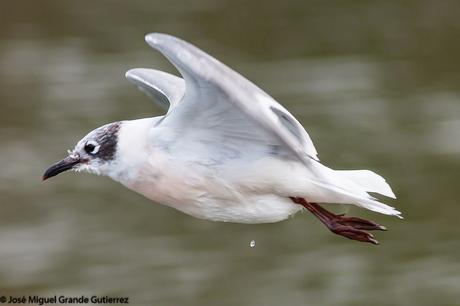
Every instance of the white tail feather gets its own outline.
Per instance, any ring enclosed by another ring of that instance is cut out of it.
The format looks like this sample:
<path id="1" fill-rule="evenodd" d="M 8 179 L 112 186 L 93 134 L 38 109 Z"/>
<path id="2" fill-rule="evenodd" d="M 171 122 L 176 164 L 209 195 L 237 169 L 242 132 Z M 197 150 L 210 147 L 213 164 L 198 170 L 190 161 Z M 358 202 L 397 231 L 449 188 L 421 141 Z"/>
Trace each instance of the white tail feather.
<path id="1" fill-rule="evenodd" d="M 357 205 L 370 210 L 384 214 L 389 215 L 394 215 L 402 219 L 401 212 L 395 209 L 395 208 L 383 203 L 370 199 L 363 199 L 357 201 Z"/>
<path id="2" fill-rule="evenodd" d="M 339 170 L 341 171 L 336 170 L 336 172 L 343 176 L 344 176 L 353 182 L 357 185 L 363 188 L 365 191 L 378 193 L 391 198 L 395 199 L 396 197 L 391 188 L 386 182 L 384 178 L 377 174 L 371 171 L 367 170 Z"/>
<path id="3" fill-rule="evenodd" d="M 335 199 L 337 203 L 348 203 L 380 213 L 388 215 L 394 215 L 402 219 L 401 212 L 390 206 L 386 204 L 379 202 L 373 198 L 369 196 L 365 197 L 365 196 L 355 194 L 349 190 L 343 189 L 337 186 L 329 185 L 317 181 L 313 183 L 326 189 L 334 192 L 338 197 Z"/>

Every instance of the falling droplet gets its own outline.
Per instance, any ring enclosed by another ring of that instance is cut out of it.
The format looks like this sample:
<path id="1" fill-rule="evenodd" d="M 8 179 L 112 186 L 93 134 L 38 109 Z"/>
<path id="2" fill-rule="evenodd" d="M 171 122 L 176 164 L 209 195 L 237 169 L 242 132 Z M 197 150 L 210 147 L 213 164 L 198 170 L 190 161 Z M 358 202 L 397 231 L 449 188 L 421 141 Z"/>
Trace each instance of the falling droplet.
<path id="1" fill-rule="evenodd" d="M 252 248 L 256 246 L 256 241 L 254 240 L 253 239 L 250 243 L 250 247 Z"/>

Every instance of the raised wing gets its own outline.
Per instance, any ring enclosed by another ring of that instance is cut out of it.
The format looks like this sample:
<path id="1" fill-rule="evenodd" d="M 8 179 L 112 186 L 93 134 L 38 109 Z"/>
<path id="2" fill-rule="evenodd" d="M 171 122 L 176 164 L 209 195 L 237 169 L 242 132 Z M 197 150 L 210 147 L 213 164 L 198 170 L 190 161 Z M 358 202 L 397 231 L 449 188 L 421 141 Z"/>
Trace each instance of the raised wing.
<path id="1" fill-rule="evenodd" d="M 159 106 L 166 110 L 171 109 L 181 100 L 185 92 L 185 83 L 183 79 L 167 73 L 153 69 L 135 68 L 126 72 L 126 78 L 133 83 L 143 92 L 153 99 Z"/>
<path id="2" fill-rule="evenodd" d="M 304 162 L 309 163 L 311 159 L 318 160 L 316 150 L 308 134 L 299 122 L 283 107 L 267 94 L 242 76 L 209 55 L 192 45 L 178 38 L 164 34 L 154 33 L 146 36 L 146 40 L 149 45 L 158 50 L 171 61 L 185 79 L 186 86 L 185 95 L 179 106 L 166 117 L 162 124 L 169 124 L 181 128 L 189 133 L 190 129 L 198 131 L 194 136 L 201 137 L 206 142 L 220 142 L 224 145 L 234 140 L 234 145 L 248 145 L 252 142 L 263 142 L 267 144 L 274 150 L 286 150 Z M 244 146 L 239 148 L 244 151 Z"/>

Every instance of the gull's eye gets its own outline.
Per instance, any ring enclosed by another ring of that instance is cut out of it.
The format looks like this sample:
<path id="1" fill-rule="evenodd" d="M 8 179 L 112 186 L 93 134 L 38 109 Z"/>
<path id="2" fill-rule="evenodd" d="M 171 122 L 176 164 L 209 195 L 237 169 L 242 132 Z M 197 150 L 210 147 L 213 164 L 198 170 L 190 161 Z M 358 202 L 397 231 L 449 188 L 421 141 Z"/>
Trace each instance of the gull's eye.
<path id="1" fill-rule="evenodd" d="M 99 143 L 98 145 L 95 141 L 89 141 L 85 144 L 84 148 L 85 152 L 89 154 L 94 155 L 98 153 L 100 147 Z"/>

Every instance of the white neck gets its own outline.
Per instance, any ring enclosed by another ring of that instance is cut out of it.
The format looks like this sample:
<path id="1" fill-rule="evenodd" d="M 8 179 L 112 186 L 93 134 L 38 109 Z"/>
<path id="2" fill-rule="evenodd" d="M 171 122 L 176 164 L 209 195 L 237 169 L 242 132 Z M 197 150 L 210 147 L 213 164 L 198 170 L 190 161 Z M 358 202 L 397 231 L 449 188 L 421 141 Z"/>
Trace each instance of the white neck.
<path id="1" fill-rule="evenodd" d="M 122 121 L 118 135 L 116 157 L 107 174 L 109 177 L 126 185 L 133 181 L 140 166 L 145 162 L 148 157 L 149 147 L 151 143 L 149 136 L 150 129 L 154 126 L 155 122 L 161 119 L 161 117 L 155 117 L 153 118 L 149 118 L 126 121 Z"/>

